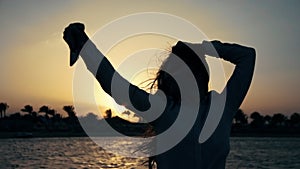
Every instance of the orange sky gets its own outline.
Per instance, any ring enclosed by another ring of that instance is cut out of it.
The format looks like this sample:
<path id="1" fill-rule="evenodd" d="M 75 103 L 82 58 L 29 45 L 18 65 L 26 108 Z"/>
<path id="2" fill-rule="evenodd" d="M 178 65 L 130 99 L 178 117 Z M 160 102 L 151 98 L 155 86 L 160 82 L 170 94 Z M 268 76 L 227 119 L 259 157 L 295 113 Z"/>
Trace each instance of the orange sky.
<path id="1" fill-rule="evenodd" d="M 75 69 L 68 66 L 69 60 L 69 49 L 62 39 L 62 33 L 65 26 L 74 21 L 80 21 L 85 23 L 88 35 L 93 35 L 99 28 L 112 21 L 123 16 L 139 12 L 160 12 L 167 13 L 184 18 L 202 30 L 209 39 L 217 39 L 228 42 L 235 42 L 255 47 L 257 52 L 257 63 L 252 86 L 241 108 L 248 114 L 256 110 L 263 114 L 282 113 L 290 114 L 294 112 L 300 112 L 300 92 L 296 87 L 300 86 L 299 75 L 299 66 L 300 61 L 298 51 L 299 39 L 295 39 L 300 29 L 299 22 L 298 1 L 290 1 L 294 3 L 285 4 L 280 1 L 272 1 L 272 5 L 265 2 L 258 3 L 254 1 L 242 3 L 233 2 L 211 2 L 203 3 L 196 1 L 142 1 L 129 1 L 108 1 L 104 2 L 96 1 L 89 1 L 83 4 L 79 1 L 50 2 L 41 2 L 32 0 L 18 2 L 6 0 L 0 2 L 1 43 L 0 47 L 1 51 L 0 74 L 1 79 L 0 102 L 7 102 L 10 106 L 7 112 L 12 113 L 19 111 L 25 104 L 32 104 L 36 110 L 43 105 L 48 105 L 56 109 L 59 113 L 63 113 L 62 106 L 73 104 L 73 93 L 72 88 Z M 128 39 L 121 43 L 111 51 L 109 57 L 116 59 L 114 64 L 118 64 L 122 57 L 148 45 L 164 49 L 177 40 L 171 38 L 147 35 Z M 105 97 L 99 86 L 95 85 L 95 90 L 100 94 L 86 100 L 96 99 L 97 105 L 103 108 L 111 106 L 109 98 Z M 96 111 L 93 102 L 90 106 L 82 106 L 82 110 L 77 110 L 84 114 L 91 111 Z M 81 62 L 76 65 L 83 76 L 89 76 Z M 144 78 L 148 78 L 146 73 L 135 79 L 134 83 L 139 83 Z M 232 66 L 226 65 L 225 69 L 227 76 L 231 73 Z M 121 72 L 126 78 L 126 71 Z"/>

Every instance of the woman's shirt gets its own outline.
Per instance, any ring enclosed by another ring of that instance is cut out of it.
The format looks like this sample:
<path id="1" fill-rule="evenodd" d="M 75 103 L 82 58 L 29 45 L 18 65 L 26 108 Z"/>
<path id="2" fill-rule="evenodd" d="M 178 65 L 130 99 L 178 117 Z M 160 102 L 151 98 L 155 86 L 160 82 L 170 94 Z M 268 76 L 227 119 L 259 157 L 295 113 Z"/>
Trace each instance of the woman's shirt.
<path id="1" fill-rule="evenodd" d="M 204 101 L 201 101 L 199 109 L 197 109 L 195 123 L 191 124 L 191 128 L 183 139 L 176 145 L 167 151 L 156 156 L 156 160 L 158 169 L 167 169 L 197 168 L 212 169 L 225 168 L 226 158 L 229 152 L 229 138 L 232 121 L 235 114 L 242 102 L 249 88 L 253 76 L 255 61 L 255 49 L 235 44 L 222 43 L 218 41 L 212 41 L 211 43 L 218 53 L 219 57 L 230 62 L 235 65 L 234 71 L 222 93 L 219 94 L 213 91 L 208 94 Z M 155 127 L 158 133 L 163 132 L 170 127 L 177 117 L 178 111 L 181 107 L 187 105 L 176 104 L 170 99 L 159 94 L 150 94 L 132 84 L 122 77 L 113 67 L 107 59 L 96 47 L 91 41 L 88 41 L 82 50 L 80 54 L 86 63 L 88 69 L 94 74 L 104 91 L 113 97 L 118 104 L 122 105 L 147 119 L 155 120 Z M 221 113 L 220 120 L 214 120 L 214 114 L 209 111 L 212 104 L 212 98 L 216 99 L 225 97 L 225 103 Z M 209 129 L 213 128 L 211 124 L 215 124 L 215 128 L 213 129 L 211 134 L 205 142 L 199 144 L 199 137 L 202 131 L 210 131 Z M 201 47 L 205 47 L 209 42 L 204 41 Z M 163 114 L 152 115 L 152 114 L 164 112 Z M 157 116 L 159 119 L 152 119 Z M 161 104 L 163 101 L 167 105 Z M 99 67 L 96 70 L 95 65 Z M 209 50 L 206 54 L 210 54 Z"/>

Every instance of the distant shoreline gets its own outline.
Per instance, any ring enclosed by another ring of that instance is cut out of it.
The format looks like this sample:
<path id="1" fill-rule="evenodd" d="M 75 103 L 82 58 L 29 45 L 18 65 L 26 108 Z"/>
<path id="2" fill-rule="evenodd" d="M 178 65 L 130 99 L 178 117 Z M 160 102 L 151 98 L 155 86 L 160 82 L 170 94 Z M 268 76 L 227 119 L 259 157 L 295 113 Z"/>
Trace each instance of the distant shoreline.
<path id="1" fill-rule="evenodd" d="M 234 133 L 229 137 L 283 137 L 281 138 L 288 137 L 299 137 L 300 139 L 300 134 L 290 134 L 274 133 Z"/>
<path id="2" fill-rule="evenodd" d="M 22 138 L 51 138 L 60 137 L 64 138 L 79 137 L 89 137 L 86 133 L 82 132 L 0 132 L 0 139 Z M 231 137 L 283 137 L 281 138 L 287 137 L 291 137 L 300 138 L 300 134 L 285 134 L 267 133 L 233 133 L 232 132 Z M 114 137 L 115 135 L 106 134 L 102 134 L 102 135 L 98 137 Z M 135 135 L 133 134 L 132 134 L 133 136 Z"/>
<path id="3" fill-rule="evenodd" d="M 84 123 L 88 129 L 89 136 L 96 137 L 105 137 L 122 136 L 121 133 L 128 136 L 143 137 L 151 127 L 149 124 L 143 123 L 134 123 L 125 120 L 117 116 L 99 120 L 92 114 L 87 115 L 89 116 L 80 119 L 80 123 L 76 116 L 65 118 L 57 117 L 29 116 L 31 115 L 23 116 L 11 116 L 0 119 L 0 138 L 35 138 L 68 137 L 88 137 L 81 123 Z M 249 123 L 239 123 L 237 122 L 232 124 L 231 137 L 300 137 L 300 120 L 299 124 L 291 120 L 285 123 L 274 122 L 272 125 L 263 123 L 260 120 Z M 112 132 L 106 128 L 107 122 L 112 128 L 120 134 Z M 277 118 L 282 117 L 281 115 L 274 115 L 275 122 Z M 299 116 L 299 121 L 300 119 L 300 115 L 296 114 L 295 113 L 296 121 Z"/>
<path id="4" fill-rule="evenodd" d="M 0 132 L 0 139 L 17 138 L 45 138 L 62 137 L 86 137 L 88 136 L 84 133 L 62 132 L 28 132 Z M 30 133 L 32 135 L 27 135 Z"/>

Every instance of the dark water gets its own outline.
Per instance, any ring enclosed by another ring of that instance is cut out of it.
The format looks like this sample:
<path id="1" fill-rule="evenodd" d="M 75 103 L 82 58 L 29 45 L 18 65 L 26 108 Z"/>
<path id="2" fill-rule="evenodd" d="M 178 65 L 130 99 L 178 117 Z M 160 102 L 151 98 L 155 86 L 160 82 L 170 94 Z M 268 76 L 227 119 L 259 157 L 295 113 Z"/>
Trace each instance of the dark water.
<path id="1" fill-rule="evenodd" d="M 300 138 L 231 138 L 231 150 L 228 158 L 227 159 L 227 168 L 251 168 L 270 169 L 268 168 L 275 169 L 300 169 Z"/>
<path id="2" fill-rule="evenodd" d="M 93 142 L 88 138 L 35 138 L 31 139 L 0 139 L 0 169 L 11 168 L 100 168 L 137 169 L 143 169 L 147 167 L 143 163 L 148 159 L 142 158 L 134 158 L 122 157 L 108 152 L 103 149 Z M 300 169 L 300 138 L 231 138 L 231 151 L 227 161 L 226 168 L 230 169 L 241 168 L 255 168 L 268 169 L 266 168 L 282 169 L 289 168 Z M 126 147 L 115 145 L 122 151 L 126 151 Z"/>

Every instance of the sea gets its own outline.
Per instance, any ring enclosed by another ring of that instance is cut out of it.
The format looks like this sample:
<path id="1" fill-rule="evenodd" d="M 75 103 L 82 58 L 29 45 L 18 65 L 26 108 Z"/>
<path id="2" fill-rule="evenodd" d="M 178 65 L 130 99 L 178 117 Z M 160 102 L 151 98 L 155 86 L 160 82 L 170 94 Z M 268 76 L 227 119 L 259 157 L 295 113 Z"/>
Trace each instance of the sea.
<path id="1" fill-rule="evenodd" d="M 106 168 L 123 169 L 147 169 L 147 158 L 139 157 L 128 157 L 116 154 L 100 146 L 88 137 L 72 137 L 70 138 L 52 138 L 0 139 L 0 169 L 20 168 L 31 169 L 45 168 L 72 169 Z M 232 137 L 230 142 L 231 148 L 230 153 L 227 159 L 226 168 L 229 169 L 246 169 L 250 168 L 261 169 L 300 169 L 300 138 L 252 137 Z M 127 151 L 131 151 L 129 146 L 124 146 L 124 142 L 126 143 L 123 138 L 111 138 L 107 137 L 106 141 L 114 144 L 114 150 Z"/>

